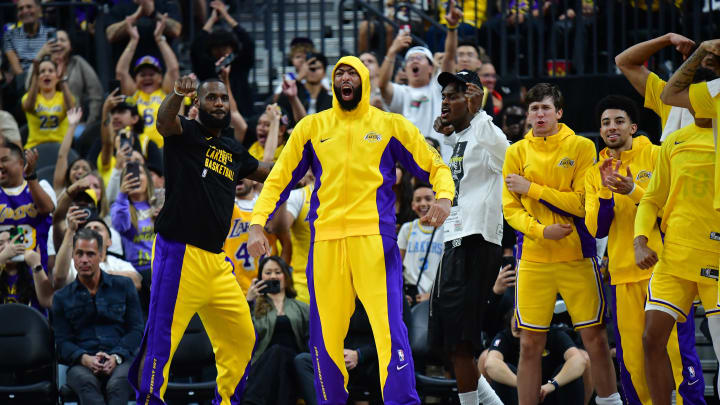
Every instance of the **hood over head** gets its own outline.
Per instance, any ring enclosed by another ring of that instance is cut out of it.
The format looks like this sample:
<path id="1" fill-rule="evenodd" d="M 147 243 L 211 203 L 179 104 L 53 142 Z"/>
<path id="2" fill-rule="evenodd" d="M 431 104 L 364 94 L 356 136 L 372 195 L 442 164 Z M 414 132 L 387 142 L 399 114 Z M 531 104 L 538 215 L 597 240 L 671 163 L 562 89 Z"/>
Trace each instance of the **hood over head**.
<path id="1" fill-rule="evenodd" d="M 371 85 L 369 75 L 369 71 L 359 58 L 352 56 L 343 56 L 336 64 L 333 68 L 330 79 L 333 92 L 333 96 L 332 107 L 335 112 L 340 114 L 343 116 L 354 116 L 361 115 L 368 111 L 370 104 Z M 355 109 L 351 111 L 347 111 L 342 109 L 339 103 L 337 94 L 335 94 L 335 82 L 334 78 L 336 69 L 342 65 L 348 65 L 354 68 L 360 75 L 362 86 L 362 90 L 361 99 Z"/>

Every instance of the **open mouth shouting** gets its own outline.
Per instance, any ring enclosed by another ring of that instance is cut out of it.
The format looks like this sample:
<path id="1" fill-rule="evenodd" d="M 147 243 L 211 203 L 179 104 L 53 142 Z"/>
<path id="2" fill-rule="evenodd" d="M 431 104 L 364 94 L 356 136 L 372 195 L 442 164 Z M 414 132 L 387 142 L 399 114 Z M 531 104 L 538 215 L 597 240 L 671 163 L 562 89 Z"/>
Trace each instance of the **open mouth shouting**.
<path id="1" fill-rule="evenodd" d="M 341 96 L 343 100 L 348 101 L 352 100 L 354 95 L 354 89 L 351 83 L 349 82 L 343 82 L 341 86 Z"/>
<path id="2" fill-rule="evenodd" d="M 447 120 L 449 116 L 450 110 L 450 108 L 446 106 L 442 106 L 441 109 L 441 117 L 443 120 Z"/>

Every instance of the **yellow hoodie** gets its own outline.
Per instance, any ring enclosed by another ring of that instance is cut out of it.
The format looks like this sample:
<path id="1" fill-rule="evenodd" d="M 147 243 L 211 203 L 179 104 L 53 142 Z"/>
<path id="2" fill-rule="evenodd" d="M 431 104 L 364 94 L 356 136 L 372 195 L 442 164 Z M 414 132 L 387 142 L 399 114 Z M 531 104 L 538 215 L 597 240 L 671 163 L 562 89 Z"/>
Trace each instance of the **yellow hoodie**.
<path id="1" fill-rule="evenodd" d="M 586 171 L 595 163 L 596 152 L 593 142 L 574 133 L 570 128 L 563 124 L 559 124 L 559 133 L 546 137 L 535 137 L 531 130 L 524 139 L 511 145 L 507 150 L 503 170 L 503 177 L 512 174 L 522 175 L 532 183 L 527 195 L 521 195 L 507 190 L 507 185 L 503 182 L 503 210 L 505 218 L 518 235 L 518 257 L 524 261 L 547 263 L 572 261 L 596 256 L 595 239 L 588 233 L 583 218 L 585 214 L 584 200 Z M 573 233 L 558 241 L 543 238 L 544 227 L 553 224 L 573 224 Z"/>
<path id="2" fill-rule="evenodd" d="M 616 194 L 603 185 L 599 169 L 601 163 L 610 158 L 607 147 L 601 151 L 598 163 L 587 171 L 585 181 L 586 199 L 585 204 L 586 212 L 585 223 L 590 234 L 598 239 L 608 236 L 609 269 L 612 285 L 639 281 L 651 278 L 652 270 L 643 270 L 636 266 L 633 247 L 634 224 L 637 207 L 649 184 L 652 177 L 660 147 L 652 144 L 646 136 L 637 136 L 633 141 L 631 150 L 621 152 L 620 157 L 622 165 L 618 171 L 624 176 L 629 165 L 635 183 L 634 190 L 628 195 Z M 649 246 L 657 252 L 662 251 L 662 240 L 659 230 L 656 226 L 650 231 Z M 614 159 L 613 166 L 617 163 Z"/>
<path id="3" fill-rule="evenodd" d="M 399 162 L 414 175 L 432 184 L 437 198 L 453 199 L 454 185 L 449 169 L 435 149 L 429 146 L 417 128 L 401 115 L 384 112 L 370 105 L 370 82 L 368 70 L 357 57 L 348 56 L 340 59 L 334 69 L 343 64 L 353 67 L 360 75 L 362 82 L 362 98 L 354 110 L 346 111 L 341 108 L 335 94 L 332 109 L 306 116 L 297 124 L 266 181 L 253 211 L 251 224 L 265 225 L 268 218 L 275 209 L 286 200 L 297 181 L 311 168 L 316 178 L 308 216 L 314 240 L 326 240 L 363 235 L 383 235 L 395 237 L 395 197 L 392 187 L 395 182 L 395 163 Z"/>

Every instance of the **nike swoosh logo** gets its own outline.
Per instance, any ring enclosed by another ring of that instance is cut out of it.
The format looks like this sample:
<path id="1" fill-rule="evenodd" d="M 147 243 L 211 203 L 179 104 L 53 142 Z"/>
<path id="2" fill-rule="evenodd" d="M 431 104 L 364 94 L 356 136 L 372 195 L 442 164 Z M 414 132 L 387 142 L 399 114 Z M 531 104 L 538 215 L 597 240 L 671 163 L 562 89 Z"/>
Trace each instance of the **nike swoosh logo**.
<path id="1" fill-rule="evenodd" d="M 674 144 L 677 145 L 682 143 L 685 141 L 675 141 Z"/>
<path id="2" fill-rule="evenodd" d="M 326 139 L 321 139 L 320 141 L 321 143 L 329 140 L 333 138 L 324 138 Z"/>
<path id="3" fill-rule="evenodd" d="M 396 366 L 397 371 L 399 371 L 406 367 L 406 365 L 407 367 L 409 363 L 407 363 L 401 366 L 397 365 L 399 366 Z"/>
<path id="4" fill-rule="evenodd" d="M 688 382 L 688 384 L 686 385 L 691 386 L 693 385 L 699 381 L 699 380 L 699 379 L 692 382 Z"/>

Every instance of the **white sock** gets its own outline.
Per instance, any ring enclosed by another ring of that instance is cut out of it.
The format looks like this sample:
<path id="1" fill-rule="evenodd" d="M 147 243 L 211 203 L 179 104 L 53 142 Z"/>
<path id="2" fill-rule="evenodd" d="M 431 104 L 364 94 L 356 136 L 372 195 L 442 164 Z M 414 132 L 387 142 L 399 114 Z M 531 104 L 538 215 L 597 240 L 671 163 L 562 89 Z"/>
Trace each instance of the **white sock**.
<path id="1" fill-rule="evenodd" d="M 599 397 L 596 397 L 595 401 L 597 405 L 623 405 L 623 403 L 619 393 L 616 392 L 611 395 L 607 397 L 602 398 L 598 396 Z"/>
<path id="2" fill-rule="evenodd" d="M 504 405 L 483 375 L 481 375 L 478 381 L 477 390 L 478 401 L 484 405 Z"/>
<path id="3" fill-rule="evenodd" d="M 458 393 L 458 394 L 460 402 L 460 405 L 478 405 L 478 400 L 477 391 L 470 391 L 472 392 Z"/>
<path id="4" fill-rule="evenodd" d="M 720 317 L 716 316 L 708 317 L 708 326 L 710 333 L 713 346 L 717 359 L 720 360 Z M 720 373 L 716 382 L 716 387 L 720 389 Z"/>

